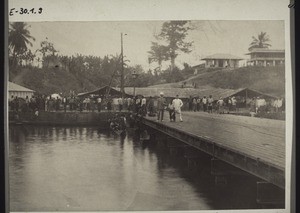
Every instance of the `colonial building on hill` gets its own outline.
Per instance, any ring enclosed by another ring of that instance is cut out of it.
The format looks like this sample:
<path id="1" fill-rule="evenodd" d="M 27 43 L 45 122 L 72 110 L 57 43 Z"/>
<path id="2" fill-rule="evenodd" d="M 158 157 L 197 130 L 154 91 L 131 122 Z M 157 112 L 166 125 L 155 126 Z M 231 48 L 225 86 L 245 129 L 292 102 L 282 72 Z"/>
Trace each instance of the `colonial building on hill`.
<path id="1" fill-rule="evenodd" d="M 285 50 L 281 50 L 262 48 L 255 48 L 245 55 L 250 55 L 250 58 L 247 63 L 248 65 L 257 66 L 273 66 L 284 65 L 285 61 Z"/>
<path id="2" fill-rule="evenodd" d="M 216 68 L 216 67 L 223 68 L 235 68 L 239 67 L 239 61 L 244 59 L 242 58 L 228 54 L 214 54 L 201 59 L 202 60 L 206 61 L 205 66 L 207 68 L 213 67 Z"/>

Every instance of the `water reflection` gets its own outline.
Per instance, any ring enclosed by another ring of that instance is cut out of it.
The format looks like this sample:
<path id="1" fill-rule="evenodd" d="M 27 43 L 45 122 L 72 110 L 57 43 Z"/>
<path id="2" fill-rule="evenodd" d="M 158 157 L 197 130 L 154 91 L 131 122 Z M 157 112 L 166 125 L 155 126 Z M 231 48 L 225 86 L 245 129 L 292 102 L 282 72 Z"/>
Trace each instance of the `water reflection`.
<path id="1" fill-rule="evenodd" d="M 186 161 L 183 157 L 171 156 L 165 151 L 164 146 L 158 140 L 142 143 L 134 132 L 129 132 L 123 137 L 117 136 L 109 132 L 89 127 L 52 127 L 14 126 L 9 128 L 10 142 L 9 164 L 10 176 L 10 201 L 11 211 L 86 211 L 109 210 L 182 210 L 218 209 L 227 208 L 240 208 L 234 200 L 224 199 L 230 192 L 222 191 L 214 192 L 215 188 L 209 169 L 209 159 L 200 166 L 202 170 L 193 176 L 186 166 Z M 256 207 L 253 203 L 242 203 L 242 208 L 249 208 Z M 215 194 L 223 195 L 223 200 L 219 197 Z M 236 195 L 230 197 L 236 200 Z"/>

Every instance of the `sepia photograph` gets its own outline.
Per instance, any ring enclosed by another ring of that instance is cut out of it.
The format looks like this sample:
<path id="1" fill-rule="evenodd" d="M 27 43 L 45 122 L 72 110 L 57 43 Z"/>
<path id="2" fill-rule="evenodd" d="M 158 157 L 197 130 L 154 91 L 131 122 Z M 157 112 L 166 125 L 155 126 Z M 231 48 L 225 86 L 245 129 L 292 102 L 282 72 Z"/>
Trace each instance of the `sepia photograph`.
<path id="1" fill-rule="evenodd" d="M 290 61 L 286 56 L 286 22 L 282 20 L 238 20 L 184 19 L 180 18 L 164 20 L 28 21 L 10 20 L 8 26 L 7 112 L 8 174 L 9 212 L 43 212 L 64 211 L 68 212 L 109 211 L 190 211 L 259 210 L 283 212 L 290 205 L 286 190 L 291 158 L 287 155 L 291 142 L 286 139 L 288 100 L 286 77 L 292 71 L 286 68 Z M 28 8 L 23 13 L 42 14 L 46 11 L 42 7 Z M 8 12 L 21 13 L 18 7 Z"/>

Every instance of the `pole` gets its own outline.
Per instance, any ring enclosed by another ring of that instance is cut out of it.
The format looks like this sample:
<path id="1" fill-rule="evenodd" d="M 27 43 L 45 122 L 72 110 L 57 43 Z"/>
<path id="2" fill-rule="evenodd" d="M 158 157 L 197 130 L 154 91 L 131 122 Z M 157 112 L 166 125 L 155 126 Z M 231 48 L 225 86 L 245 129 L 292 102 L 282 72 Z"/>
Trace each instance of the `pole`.
<path id="1" fill-rule="evenodd" d="M 121 33 L 121 87 L 122 99 L 124 96 L 124 68 L 123 64 L 124 66 L 123 59 L 123 33 Z"/>

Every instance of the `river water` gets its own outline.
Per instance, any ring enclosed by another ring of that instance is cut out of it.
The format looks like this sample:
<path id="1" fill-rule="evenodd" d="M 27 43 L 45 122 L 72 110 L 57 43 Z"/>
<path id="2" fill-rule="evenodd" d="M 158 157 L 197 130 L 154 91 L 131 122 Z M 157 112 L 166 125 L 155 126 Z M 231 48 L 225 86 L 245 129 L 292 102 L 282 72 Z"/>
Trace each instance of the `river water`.
<path id="1" fill-rule="evenodd" d="M 63 211 L 148 210 L 154 211 L 163 210 L 193 210 L 257 208 L 256 201 L 256 181 L 250 177 L 241 177 L 233 179 L 228 185 L 220 187 L 215 186 L 214 179 L 210 174 L 210 163 L 209 158 L 199 165 L 197 170 L 193 169 L 188 169 L 186 160 L 183 156 L 170 154 L 161 143 L 164 139 L 157 139 L 146 144 L 140 142 L 138 137 L 133 133 L 128 132 L 125 137 L 116 136 L 112 133 L 92 127 L 50 127 L 28 126 L 10 126 L 9 131 L 9 159 L 10 211 Z"/>

